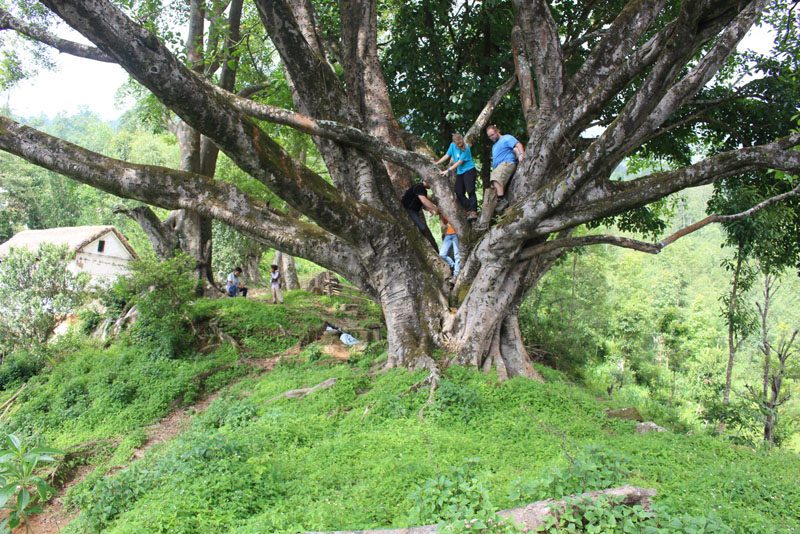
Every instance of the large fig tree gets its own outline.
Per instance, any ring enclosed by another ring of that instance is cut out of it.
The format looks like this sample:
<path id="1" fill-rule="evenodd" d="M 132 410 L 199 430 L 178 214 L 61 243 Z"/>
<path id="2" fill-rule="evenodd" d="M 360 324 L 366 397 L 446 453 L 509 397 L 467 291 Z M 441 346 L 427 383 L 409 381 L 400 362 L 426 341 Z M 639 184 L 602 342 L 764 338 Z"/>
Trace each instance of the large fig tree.
<path id="1" fill-rule="evenodd" d="M 294 96 L 293 110 L 264 105 L 211 82 L 184 59 L 124 9 L 106 0 L 43 0 L 48 9 L 95 45 L 89 48 L 35 32 L 15 18 L 16 29 L 67 52 L 115 61 L 194 131 L 208 139 L 242 169 L 303 215 L 297 218 L 253 198 L 235 186 L 210 179 L 210 173 L 139 165 L 111 159 L 3 118 L 0 127 L 0 149 L 122 197 L 219 219 L 255 240 L 334 270 L 365 290 L 381 304 L 389 333 L 389 366 L 432 367 L 434 350 L 441 349 L 456 363 L 497 370 L 501 376 L 535 376 L 521 339 L 516 311 L 522 299 L 566 249 L 605 242 L 656 253 L 677 235 L 655 244 L 614 236 L 578 236 L 575 229 L 643 208 L 681 190 L 764 169 L 795 173 L 800 169 L 799 134 L 788 134 L 753 145 L 736 141 L 740 124 L 735 116 L 717 116 L 713 124 L 705 110 L 733 101 L 769 99 L 769 91 L 738 91 L 744 82 L 731 77 L 731 53 L 766 8 L 766 0 L 630 0 L 626 2 L 549 2 L 545 0 L 512 0 L 510 7 L 499 2 L 494 13 L 508 12 L 507 42 L 491 43 L 508 54 L 509 81 L 498 88 L 465 135 L 470 143 L 487 143 L 482 133 L 499 101 L 518 94 L 525 153 L 508 190 L 511 208 L 493 220 L 494 195 L 485 195 L 480 231 L 471 228 L 457 202 L 448 178 L 439 174 L 433 153 L 418 136 L 402 127 L 417 112 L 406 105 L 403 118 L 395 115 L 377 41 L 393 37 L 381 31 L 376 0 L 340 0 L 337 6 L 305 0 L 253 0 L 255 11 L 281 61 Z M 417 176 L 429 179 L 440 207 L 461 236 L 464 248 L 461 274 L 452 288 L 447 281 L 449 272 L 403 210 L 399 197 Z M 624 158 L 651 150 L 675 132 L 694 128 L 714 126 L 724 140 L 702 160 L 683 155 L 684 164 L 623 181 L 610 178 Z M 267 133 L 262 121 L 283 124 L 312 136 L 327 170 L 325 177 L 293 158 Z M 449 58 L 428 54 L 415 62 L 435 71 Z M 797 192 L 792 179 L 783 178 L 783 193 Z M 451 10 L 475 6 L 469 2 L 453 2 Z M 726 89 L 716 96 L 708 92 L 710 86 Z"/>

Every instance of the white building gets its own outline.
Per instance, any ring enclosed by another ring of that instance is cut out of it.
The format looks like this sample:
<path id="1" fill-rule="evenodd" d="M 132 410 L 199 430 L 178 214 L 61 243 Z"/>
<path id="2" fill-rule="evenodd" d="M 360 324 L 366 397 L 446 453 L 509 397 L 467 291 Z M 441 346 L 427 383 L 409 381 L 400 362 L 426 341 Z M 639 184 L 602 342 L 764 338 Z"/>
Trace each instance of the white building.
<path id="1" fill-rule="evenodd" d="M 17 233 L 8 241 L 0 245 L 0 261 L 8 254 L 11 248 L 26 248 L 34 252 L 43 244 L 64 245 L 76 255 L 69 265 L 71 272 L 85 272 L 90 274 L 94 282 L 109 281 L 119 275 L 128 273 L 130 261 L 139 258 L 125 237 L 114 226 L 81 226 L 79 227 L 65 227 L 40 230 L 28 230 Z"/>

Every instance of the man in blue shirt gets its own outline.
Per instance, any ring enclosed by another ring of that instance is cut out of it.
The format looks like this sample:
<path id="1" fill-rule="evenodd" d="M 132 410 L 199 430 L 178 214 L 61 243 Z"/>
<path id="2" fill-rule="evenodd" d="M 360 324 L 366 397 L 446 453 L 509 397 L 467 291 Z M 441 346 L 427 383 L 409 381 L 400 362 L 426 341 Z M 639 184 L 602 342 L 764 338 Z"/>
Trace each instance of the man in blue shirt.
<path id="1" fill-rule="evenodd" d="M 228 296 L 235 297 L 239 294 L 246 298 L 248 290 L 241 282 L 240 278 L 242 271 L 241 267 L 236 267 L 233 272 L 229 273 L 226 284 L 226 289 Z"/>
<path id="2" fill-rule="evenodd" d="M 494 188 L 498 198 L 496 209 L 500 213 L 507 208 L 508 202 L 504 195 L 506 185 L 515 171 L 518 163 L 522 161 L 524 156 L 524 147 L 517 139 L 510 135 L 502 135 L 496 126 L 492 125 L 486 128 L 487 135 L 493 143 L 492 152 L 492 171 L 490 176 L 491 184 Z"/>

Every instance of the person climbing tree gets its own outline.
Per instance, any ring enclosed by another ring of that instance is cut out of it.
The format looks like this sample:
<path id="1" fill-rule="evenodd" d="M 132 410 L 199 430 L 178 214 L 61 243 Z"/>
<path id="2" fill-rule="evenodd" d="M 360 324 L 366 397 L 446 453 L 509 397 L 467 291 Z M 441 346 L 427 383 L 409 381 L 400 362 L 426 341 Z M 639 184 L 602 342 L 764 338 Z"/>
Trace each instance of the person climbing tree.
<path id="1" fill-rule="evenodd" d="M 460 259 L 459 240 L 457 232 L 444 215 L 440 215 L 442 223 L 445 227 L 442 244 L 439 254 L 445 261 L 450 266 L 452 274 L 451 283 L 454 283 L 459 274 L 460 266 Z M 453 253 L 453 260 L 449 256 L 451 249 Z"/>
<path id="2" fill-rule="evenodd" d="M 428 185 L 427 181 L 423 180 L 407 189 L 402 198 L 402 204 L 415 224 L 437 252 L 438 253 L 438 246 L 427 224 L 421 211 L 424 209 L 434 214 L 439 215 L 439 209 L 427 196 L 427 189 Z"/>
<path id="3" fill-rule="evenodd" d="M 477 173 L 472 157 L 470 145 L 466 143 L 463 136 L 459 133 L 453 133 L 452 141 L 445 155 L 436 162 L 437 165 L 449 160 L 453 163 L 440 173 L 445 176 L 451 171 L 456 170 L 455 192 L 458 201 L 467 212 L 467 220 L 471 222 L 477 220 L 477 200 L 475 188 Z"/>
<path id="4" fill-rule="evenodd" d="M 492 142 L 492 170 L 490 179 L 497 196 L 496 212 L 501 213 L 508 207 L 508 202 L 504 195 L 506 186 L 514 173 L 519 162 L 523 161 L 524 147 L 516 138 L 508 134 L 502 135 L 497 126 L 491 125 L 486 129 L 487 135 Z"/>

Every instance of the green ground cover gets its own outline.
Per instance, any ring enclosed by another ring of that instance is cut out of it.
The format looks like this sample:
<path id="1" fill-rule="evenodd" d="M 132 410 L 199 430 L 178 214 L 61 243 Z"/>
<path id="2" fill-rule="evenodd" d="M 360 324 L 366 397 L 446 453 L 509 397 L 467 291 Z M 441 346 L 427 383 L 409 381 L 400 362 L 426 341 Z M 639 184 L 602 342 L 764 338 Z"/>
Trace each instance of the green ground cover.
<path id="1" fill-rule="evenodd" d="M 454 367 L 447 371 L 429 404 L 427 387 L 417 387 L 426 375 L 404 371 L 376 372 L 385 357 L 385 343 L 375 343 L 346 363 L 327 358 L 314 341 L 266 374 L 254 374 L 245 359 L 273 356 L 301 341 L 328 319 L 358 325 L 377 320 L 370 304 L 346 311 L 343 299 L 289 293 L 286 306 L 274 306 L 252 299 L 223 299 L 197 302 L 191 311 L 198 326 L 213 321 L 241 344 L 241 354 L 226 344 L 206 354 L 196 352 L 177 359 L 154 358 L 123 342 L 104 349 L 87 344 L 33 379 L 6 427 L 65 449 L 98 438 L 115 440 L 108 460 L 68 493 L 67 505 L 81 510 L 68 532 L 288 532 L 409 526 L 475 505 L 487 510 L 509 508 L 542 498 L 629 483 L 658 490 L 657 503 L 676 517 L 686 514 L 711 519 L 696 531 L 756 532 L 800 531 L 800 456 L 782 451 L 764 452 L 736 446 L 704 433 L 635 434 L 633 422 L 608 418 L 603 410 L 610 405 L 556 371 L 541 367 L 548 381 L 544 384 L 522 379 L 499 382 L 496 377 Z M 144 426 L 220 387 L 223 394 L 178 437 L 153 449 L 123 470 L 111 470 L 111 465 L 128 462 L 132 449 L 142 443 Z M 337 385 L 299 400 L 275 398 L 289 389 L 312 386 L 335 376 Z"/>

